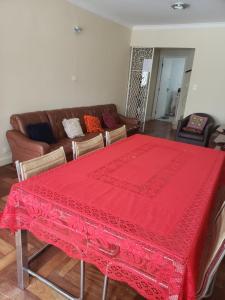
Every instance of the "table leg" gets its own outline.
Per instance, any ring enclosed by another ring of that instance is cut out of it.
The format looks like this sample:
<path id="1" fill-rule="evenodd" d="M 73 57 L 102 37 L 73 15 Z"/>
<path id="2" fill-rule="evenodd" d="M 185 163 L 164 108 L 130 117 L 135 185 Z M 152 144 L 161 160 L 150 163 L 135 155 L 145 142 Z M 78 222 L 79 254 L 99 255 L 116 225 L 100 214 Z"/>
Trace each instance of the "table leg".
<path id="1" fill-rule="evenodd" d="M 104 276 L 104 282 L 103 289 L 102 300 L 106 300 L 107 295 L 108 281 L 108 276 Z"/>
<path id="2" fill-rule="evenodd" d="M 27 270 L 28 266 L 28 260 L 27 251 L 28 253 L 27 244 L 27 231 L 25 230 L 18 230 L 16 233 L 15 237 L 16 243 L 16 248 L 17 268 L 17 272 L 18 284 L 19 288 L 24 289 L 28 286 L 29 282 L 29 275 L 25 269 L 26 268 Z"/>
<path id="3" fill-rule="evenodd" d="M 78 298 L 74 297 L 45 278 L 29 269 L 28 266 L 28 252 L 27 235 L 27 231 L 25 230 L 18 230 L 15 235 L 16 245 L 17 270 L 17 272 L 18 284 L 19 288 L 24 289 L 29 285 L 29 274 L 55 290 L 60 294 L 67 298 L 67 299 L 76 300 L 83 300 L 84 298 L 85 276 L 85 264 L 83 260 L 81 261 L 80 270 L 80 297 Z"/>
<path id="4" fill-rule="evenodd" d="M 205 298 L 210 298 L 212 296 L 213 292 L 216 279 L 216 274 L 214 274 L 213 278 L 209 287 L 208 288 L 208 289 L 205 294 L 204 297 Z"/>
<path id="5" fill-rule="evenodd" d="M 85 281 L 85 262 L 82 260 L 81 259 L 80 266 L 80 300 L 83 300 L 84 298 Z"/>

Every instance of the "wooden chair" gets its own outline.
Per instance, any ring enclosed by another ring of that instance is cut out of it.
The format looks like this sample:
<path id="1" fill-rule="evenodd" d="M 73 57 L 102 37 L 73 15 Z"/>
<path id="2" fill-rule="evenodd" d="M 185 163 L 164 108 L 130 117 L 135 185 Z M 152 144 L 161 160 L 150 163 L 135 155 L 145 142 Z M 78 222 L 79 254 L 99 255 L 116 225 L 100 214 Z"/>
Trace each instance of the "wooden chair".
<path id="1" fill-rule="evenodd" d="M 110 131 L 106 131 L 106 145 L 109 145 L 113 143 L 117 142 L 117 141 L 127 137 L 127 134 L 126 127 L 124 124 L 123 126 L 117 129 Z"/>
<path id="2" fill-rule="evenodd" d="M 210 297 L 213 291 L 214 284 L 217 270 L 218 270 L 219 266 L 225 255 L 225 203 L 224 203 L 217 215 L 215 219 L 214 230 L 213 235 L 213 239 L 209 245 L 210 249 L 205 268 L 201 277 L 201 280 L 198 288 L 197 299 L 201 299 Z"/>
<path id="3" fill-rule="evenodd" d="M 47 171 L 47 170 L 58 166 L 62 164 L 66 163 L 66 158 L 65 153 L 63 147 L 60 147 L 60 148 L 47 154 L 38 157 L 27 161 L 22 162 L 16 161 L 15 163 L 19 182 L 27 179 L 42 172 Z"/>
<path id="4" fill-rule="evenodd" d="M 95 137 L 88 140 L 79 142 L 73 141 L 72 141 L 73 159 L 76 159 L 81 156 L 93 151 L 104 148 L 104 142 L 102 134 L 99 134 L 99 135 Z"/>
<path id="5" fill-rule="evenodd" d="M 48 170 L 66 163 L 66 158 L 65 153 L 63 147 L 59 147 L 61 148 L 39 157 L 26 161 L 22 162 L 16 161 L 15 163 L 19 182 L 20 182 Z M 62 289 L 52 283 L 45 278 L 29 269 L 28 273 L 42 282 L 54 289 L 59 293 L 69 299 L 76 299 L 73 297 Z M 85 275 L 84 262 L 82 259 L 80 269 L 80 298 L 78 299 L 83 299 L 84 289 L 84 277 Z M 42 248 L 38 250 L 28 258 L 28 263 L 44 251 L 49 245 L 47 244 L 42 247 Z M 16 245 L 21 246 L 22 232 L 20 229 L 16 234 Z M 18 276 L 18 282 L 20 287 L 23 288 L 25 287 L 24 284 L 19 275 Z M 21 256 L 20 250 L 17 250 L 17 256 L 19 260 Z M 16 247 L 19 249 L 21 247 Z"/>

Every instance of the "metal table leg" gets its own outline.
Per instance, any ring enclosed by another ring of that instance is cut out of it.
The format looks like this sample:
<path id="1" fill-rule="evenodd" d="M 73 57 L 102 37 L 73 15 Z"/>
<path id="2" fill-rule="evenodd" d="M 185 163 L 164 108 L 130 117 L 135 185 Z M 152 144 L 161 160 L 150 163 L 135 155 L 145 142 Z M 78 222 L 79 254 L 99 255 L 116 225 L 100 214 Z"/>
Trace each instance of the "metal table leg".
<path id="1" fill-rule="evenodd" d="M 28 268 L 28 258 L 27 254 L 28 250 L 27 239 L 27 232 L 24 230 L 18 230 L 16 233 L 15 240 L 16 238 L 16 248 L 17 266 L 17 270 L 18 284 L 19 288 L 24 289 L 29 285 L 29 274 L 24 270 Z"/>
<path id="2" fill-rule="evenodd" d="M 17 270 L 18 284 L 19 288 L 24 289 L 29 285 L 29 275 L 33 276 L 34 277 L 53 289 L 70 300 L 82 300 L 84 299 L 84 295 L 85 269 L 85 265 L 84 261 L 81 261 L 80 270 L 80 297 L 78 298 L 75 297 L 56 285 L 42 276 L 31 270 L 28 265 L 28 252 L 27 235 L 27 231 L 25 230 L 18 230 L 15 237 L 16 241 L 16 246 L 17 266 Z"/>
<path id="3" fill-rule="evenodd" d="M 108 277 L 106 276 L 104 276 L 104 283 L 103 287 L 102 300 L 106 300 L 107 296 L 108 281 Z"/>
<path id="4" fill-rule="evenodd" d="M 85 262 L 82 260 L 81 259 L 80 266 L 80 300 L 83 300 L 84 298 L 85 281 Z"/>
<path id="5" fill-rule="evenodd" d="M 43 246 L 38 250 L 30 256 L 28 258 L 28 263 L 29 263 L 39 255 L 47 249 L 47 248 L 51 245 L 47 244 Z"/>

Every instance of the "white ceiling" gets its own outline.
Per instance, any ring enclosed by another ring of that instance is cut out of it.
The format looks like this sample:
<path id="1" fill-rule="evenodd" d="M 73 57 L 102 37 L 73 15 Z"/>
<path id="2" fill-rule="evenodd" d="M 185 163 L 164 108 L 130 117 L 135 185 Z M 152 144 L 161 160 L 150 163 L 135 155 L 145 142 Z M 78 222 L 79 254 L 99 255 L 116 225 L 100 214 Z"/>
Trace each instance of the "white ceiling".
<path id="1" fill-rule="evenodd" d="M 192 5 L 188 9 L 181 11 L 178 10 L 174 11 L 169 7 L 177 0 L 68 0 L 76 5 L 88 10 L 94 13 L 128 26 L 152 25 L 180 24 L 225 22 L 225 0 L 185 0 L 184 2 Z"/>

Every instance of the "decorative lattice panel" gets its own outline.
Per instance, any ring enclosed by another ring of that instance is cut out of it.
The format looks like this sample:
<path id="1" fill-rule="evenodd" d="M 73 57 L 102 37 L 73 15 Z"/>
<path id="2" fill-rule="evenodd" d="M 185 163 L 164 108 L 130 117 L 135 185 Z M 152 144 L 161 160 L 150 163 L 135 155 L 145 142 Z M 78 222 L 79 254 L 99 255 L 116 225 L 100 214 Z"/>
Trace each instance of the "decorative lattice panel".
<path id="1" fill-rule="evenodd" d="M 134 117 L 138 119 L 143 125 L 145 121 L 145 114 L 146 106 L 148 98 L 148 94 L 150 81 L 150 69 L 148 73 L 143 67 L 145 60 L 152 59 L 153 55 L 153 48 L 132 48 L 131 59 L 130 73 L 129 77 L 128 90 L 126 110 L 126 115 L 129 117 Z"/>

